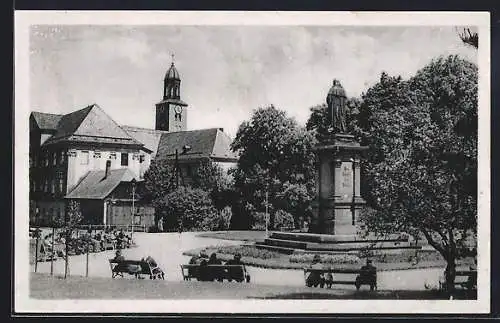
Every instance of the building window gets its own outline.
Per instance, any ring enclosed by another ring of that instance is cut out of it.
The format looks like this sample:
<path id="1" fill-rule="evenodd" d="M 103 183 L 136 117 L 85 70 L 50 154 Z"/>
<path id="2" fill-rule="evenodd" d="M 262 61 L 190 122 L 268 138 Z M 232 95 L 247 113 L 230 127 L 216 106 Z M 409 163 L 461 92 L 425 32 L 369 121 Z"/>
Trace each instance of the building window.
<path id="1" fill-rule="evenodd" d="M 111 152 L 110 155 L 110 159 L 116 159 L 116 152 Z"/>
<path id="2" fill-rule="evenodd" d="M 128 166 L 128 153 L 121 153 L 121 166 Z"/>
<path id="3" fill-rule="evenodd" d="M 49 164 L 49 155 L 47 152 L 44 157 L 46 158 L 44 158 L 45 162 L 45 166 L 48 166 Z"/>
<path id="4" fill-rule="evenodd" d="M 101 152 L 100 151 L 96 151 L 95 153 L 94 151 L 94 158 L 101 158 Z"/>
<path id="5" fill-rule="evenodd" d="M 55 193 L 56 185 L 56 184 L 55 180 L 52 180 L 51 183 L 51 193 Z"/>
<path id="6" fill-rule="evenodd" d="M 52 155 L 53 159 L 52 157 L 53 165 L 57 165 L 57 154 L 55 151 Z"/>
<path id="7" fill-rule="evenodd" d="M 89 163 L 89 152 L 87 151 L 82 151 L 81 154 L 82 155 L 81 158 L 81 165 L 88 165 Z"/>
<path id="8" fill-rule="evenodd" d="M 45 179 L 44 186 L 44 192 L 48 192 L 49 190 L 49 186 L 48 179 Z"/>
<path id="9" fill-rule="evenodd" d="M 59 159 L 60 157 L 59 161 L 61 165 L 64 164 L 65 160 L 65 155 L 66 155 L 65 151 L 60 151 Z"/>
<path id="10" fill-rule="evenodd" d="M 141 154 L 139 157 L 139 162 L 142 163 L 145 161 L 145 155 Z"/>

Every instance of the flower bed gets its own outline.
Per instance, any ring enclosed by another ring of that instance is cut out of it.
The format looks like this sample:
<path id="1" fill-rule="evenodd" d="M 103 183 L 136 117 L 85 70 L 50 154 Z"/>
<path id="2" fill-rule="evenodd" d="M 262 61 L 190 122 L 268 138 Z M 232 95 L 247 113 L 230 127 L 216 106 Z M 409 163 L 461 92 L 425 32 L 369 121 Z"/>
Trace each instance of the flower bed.
<path id="1" fill-rule="evenodd" d="M 348 254 L 336 254 L 334 255 L 321 255 L 320 258 L 321 258 L 320 262 L 327 264 L 359 264 L 363 261 L 356 255 Z M 295 263 L 311 263 L 315 254 L 292 254 L 289 259 L 290 262 Z"/>

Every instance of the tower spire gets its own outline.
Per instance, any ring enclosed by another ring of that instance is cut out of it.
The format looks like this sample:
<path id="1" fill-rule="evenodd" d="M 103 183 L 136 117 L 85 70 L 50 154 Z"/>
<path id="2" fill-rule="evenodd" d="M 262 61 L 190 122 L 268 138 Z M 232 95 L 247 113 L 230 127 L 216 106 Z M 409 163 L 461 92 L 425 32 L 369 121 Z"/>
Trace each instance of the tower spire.
<path id="1" fill-rule="evenodd" d="M 173 67 L 175 59 L 175 55 L 173 52 L 171 55 L 172 59 L 171 64 Z"/>

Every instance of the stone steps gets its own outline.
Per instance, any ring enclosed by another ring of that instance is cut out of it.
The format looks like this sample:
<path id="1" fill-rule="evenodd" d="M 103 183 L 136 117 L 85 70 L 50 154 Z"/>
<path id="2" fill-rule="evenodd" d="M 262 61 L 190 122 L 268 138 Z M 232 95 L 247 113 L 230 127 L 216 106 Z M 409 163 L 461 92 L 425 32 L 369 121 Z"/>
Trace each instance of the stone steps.
<path id="1" fill-rule="evenodd" d="M 383 241 L 384 242 L 407 242 L 409 238 L 402 238 L 398 236 L 394 236 L 383 239 L 370 238 L 366 239 L 359 237 L 355 235 L 332 235 L 320 234 L 304 233 L 282 232 L 271 232 L 270 238 L 278 240 L 288 240 L 304 242 L 317 243 L 332 243 L 336 244 L 347 243 L 374 243 Z"/>

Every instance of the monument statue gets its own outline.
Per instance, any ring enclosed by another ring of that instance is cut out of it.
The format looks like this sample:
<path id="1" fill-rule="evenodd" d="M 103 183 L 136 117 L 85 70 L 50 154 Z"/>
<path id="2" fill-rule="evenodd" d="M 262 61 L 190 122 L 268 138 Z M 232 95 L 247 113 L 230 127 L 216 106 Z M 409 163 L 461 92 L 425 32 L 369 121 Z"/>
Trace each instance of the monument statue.
<path id="1" fill-rule="evenodd" d="M 357 232 L 357 221 L 360 212 L 365 203 L 360 194 L 360 161 L 363 151 L 368 149 L 355 140 L 354 135 L 347 133 L 347 100 L 345 90 L 337 79 L 334 79 L 326 99 L 328 112 L 329 134 L 320 139 L 315 148 L 317 159 L 317 168 L 316 191 L 317 197 L 313 203 L 313 233 L 324 233 L 338 235 L 346 235 L 355 236 Z"/>
<path id="2" fill-rule="evenodd" d="M 328 107 L 328 114 L 331 125 L 332 132 L 337 133 L 343 134 L 347 132 L 346 117 L 347 111 L 346 102 L 347 98 L 346 97 L 345 90 L 337 79 L 334 79 L 332 86 L 329 91 L 326 99 Z"/>

